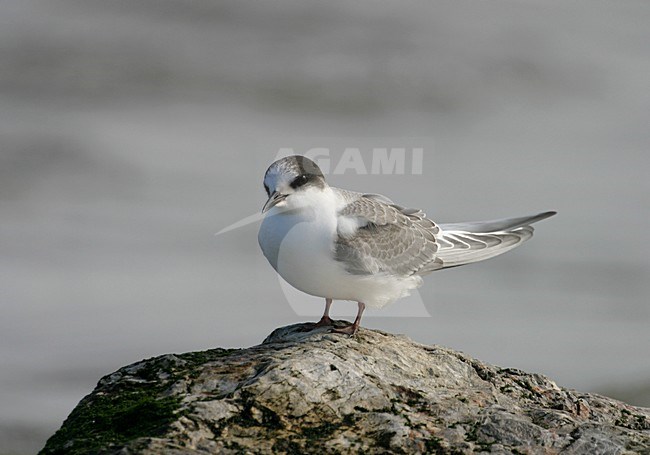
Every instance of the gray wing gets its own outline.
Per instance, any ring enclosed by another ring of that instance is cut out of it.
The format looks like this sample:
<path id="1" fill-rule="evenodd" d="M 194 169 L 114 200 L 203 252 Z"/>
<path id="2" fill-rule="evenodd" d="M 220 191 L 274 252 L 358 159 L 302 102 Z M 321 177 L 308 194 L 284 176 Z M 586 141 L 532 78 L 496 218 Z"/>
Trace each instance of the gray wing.
<path id="1" fill-rule="evenodd" d="M 444 231 L 462 231 L 476 233 L 485 233 L 512 230 L 521 227 L 529 225 L 547 218 L 556 214 L 553 210 L 534 215 L 515 218 L 510 218 L 494 220 L 456 223 L 450 223 L 440 224 L 440 228 Z"/>
<path id="2" fill-rule="evenodd" d="M 480 261 L 502 254 L 516 247 L 533 236 L 534 229 L 531 224 L 554 215 L 557 212 L 545 212 L 536 215 L 523 217 L 495 220 L 474 222 L 441 224 L 441 231 L 437 238 L 439 249 L 437 256 L 442 262 L 445 268 L 458 266 Z"/>
<path id="3" fill-rule="evenodd" d="M 351 234 L 345 236 L 341 231 L 335 243 L 335 256 L 337 260 L 344 262 L 347 270 L 355 274 L 370 274 L 385 273 L 405 276 L 426 274 L 439 269 L 458 266 L 484 260 L 505 253 L 532 237 L 534 231 L 530 224 L 552 216 L 556 212 L 546 212 L 531 216 L 496 220 L 435 225 L 421 210 L 400 207 L 384 196 L 372 194 L 363 194 L 339 190 L 348 204 L 339 212 L 339 216 L 358 219 L 360 227 Z"/>
<path id="4" fill-rule="evenodd" d="M 345 264 L 346 270 L 350 273 L 362 275 L 384 273 L 401 276 L 407 276 L 424 273 L 442 268 L 442 263 L 437 258 L 438 245 L 436 237 L 440 230 L 433 221 L 429 220 L 420 210 L 402 208 L 383 196 L 371 194 L 365 195 L 347 193 L 350 202 L 339 211 L 339 218 L 349 218 L 358 222 L 359 226 L 353 233 L 345 234 L 340 231 L 335 243 L 335 258 Z"/>

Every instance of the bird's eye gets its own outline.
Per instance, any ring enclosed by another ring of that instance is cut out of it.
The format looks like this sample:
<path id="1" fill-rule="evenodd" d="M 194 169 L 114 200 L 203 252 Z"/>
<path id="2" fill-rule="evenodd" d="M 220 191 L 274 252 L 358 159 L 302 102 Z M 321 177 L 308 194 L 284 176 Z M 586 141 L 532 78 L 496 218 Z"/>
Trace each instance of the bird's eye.
<path id="1" fill-rule="evenodd" d="M 302 186 L 308 182 L 308 176 L 304 174 L 297 176 L 293 181 L 292 180 L 291 187 L 295 189 L 301 186 Z"/>
<path id="2" fill-rule="evenodd" d="M 264 183 L 264 188 L 267 194 L 267 196 L 270 196 L 270 192 L 269 187 L 265 184 Z"/>

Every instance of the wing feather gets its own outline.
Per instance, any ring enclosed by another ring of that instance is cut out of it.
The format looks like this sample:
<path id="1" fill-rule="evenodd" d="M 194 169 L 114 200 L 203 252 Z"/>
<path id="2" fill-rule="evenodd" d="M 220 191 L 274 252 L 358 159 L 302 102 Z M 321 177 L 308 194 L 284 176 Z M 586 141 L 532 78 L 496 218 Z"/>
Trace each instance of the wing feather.
<path id="1" fill-rule="evenodd" d="M 339 226 L 338 237 L 335 242 L 335 258 L 344 263 L 348 272 L 362 275 L 383 273 L 402 276 L 421 275 L 444 268 L 458 266 L 484 260 L 505 253 L 532 237 L 534 229 L 529 225 L 552 216 L 557 212 L 544 212 L 536 215 L 496 220 L 438 225 L 426 217 L 425 213 L 420 210 L 401 207 L 382 195 L 356 193 L 339 189 L 347 203 L 339 212 Z M 344 228 L 352 224 L 354 229 Z M 355 223 L 345 223 L 351 220 Z"/>
<path id="2" fill-rule="evenodd" d="M 438 239 L 440 246 L 437 256 L 442 262 L 445 268 L 458 266 L 480 261 L 505 253 L 527 240 L 533 235 L 533 228 L 529 225 L 509 231 L 486 233 L 474 233 L 462 231 L 442 231 Z"/>
<path id="3" fill-rule="evenodd" d="M 535 215 L 513 218 L 499 219 L 495 220 L 440 224 L 440 228 L 444 231 L 461 231 L 475 233 L 482 233 L 506 231 L 512 230 L 519 227 L 527 226 L 557 214 L 553 211 L 547 211 Z"/>
<path id="4" fill-rule="evenodd" d="M 353 218 L 361 221 L 360 226 L 352 233 L 340 229 L 335 245 L 335 258 L 344 263 L 348 272 L 355 274 L 377 274 L 382 273 L 401 276 L 411 276 L 426 268 L 432 270 L 443 267 L 436 257 L 438 246 L 435 235 L 440 231 L 433 221 L 427 219 L 422 211 L 413 209 L 405 209 L 392 203 L 389 199 L 379 195 L 359 195 L 359 197 L 351 201 L 340 210 L 338 218 Z"/>

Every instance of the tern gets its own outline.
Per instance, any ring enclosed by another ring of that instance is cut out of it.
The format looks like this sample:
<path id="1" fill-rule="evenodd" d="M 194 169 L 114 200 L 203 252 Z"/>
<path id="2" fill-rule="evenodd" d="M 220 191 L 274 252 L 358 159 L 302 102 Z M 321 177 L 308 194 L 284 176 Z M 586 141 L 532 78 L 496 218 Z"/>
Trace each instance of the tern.
<path id="1" fill-rule="evenodd" d="M 310 295 L 325 298 L 325 312 L 315 327 L 334 325 L 328 313 L 333 300 L 357 301 L 358 311 L 353 324 L 332 331 L 353 335 L 357 333 L 365 307 L 380 308 L 408 295 L 423 282 L 422 277 L 434 271 L 489 259 L 515 248 L 533 235 L 531 224 L 552 216 L 557 212 L 550 211 L 523 217 L 463 223 L 438 224 L 427 218 L 423 211 L 399 206 L 385 196 L 351 191 L 329 186 L 318 166 L 307 157 L 297 155 L 279 159 L 269 166 L 263 180 L 268 199 L 261 212 L 265 215 L 258 234 L 258 241 L 264 255 L 280 276 L 295 288 Z"/>

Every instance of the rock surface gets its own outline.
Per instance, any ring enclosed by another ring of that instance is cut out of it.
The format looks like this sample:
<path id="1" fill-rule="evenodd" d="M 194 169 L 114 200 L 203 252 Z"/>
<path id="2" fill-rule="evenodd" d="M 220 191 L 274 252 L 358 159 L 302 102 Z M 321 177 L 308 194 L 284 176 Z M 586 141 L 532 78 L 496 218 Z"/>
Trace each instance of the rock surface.
<path id="1" fill-rule="evenodd" d="M 650 453 L 650 409 L 635 407 L 601 396 L 564 389 L 542 375 L 489 365 L 444 347 L 419 345 L 405 337 L 362 328 L 355 338 L 328 333 L 326 327 L 309 332 L 310 324 L 300 324 L 277 329 L 261 345 L 241 350 L 215 350 L 177 355 L 167 355 L 135 363 L 101 379 L 96 389 L 81 401 L 41 453 L 46 454 L 118 453 L 122 454 L 259 453 L 454 453 L 600 454 Z"/>

